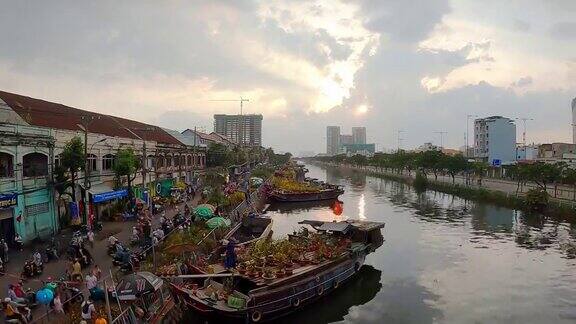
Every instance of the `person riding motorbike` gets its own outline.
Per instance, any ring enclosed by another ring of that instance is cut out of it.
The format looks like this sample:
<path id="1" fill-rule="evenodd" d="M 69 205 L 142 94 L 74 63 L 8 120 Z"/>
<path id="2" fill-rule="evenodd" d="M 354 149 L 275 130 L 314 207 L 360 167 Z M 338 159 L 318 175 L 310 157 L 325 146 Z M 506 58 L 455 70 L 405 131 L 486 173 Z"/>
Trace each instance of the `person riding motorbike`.
<path id="1" fill-rule="evenodd" d="M 36 250 L 33 255 L 32 258 L 34 263 L 37 268 L 43 268 L 43 262 L 42 257 L 39 251 Z"/>
<path id="2" fill-rule="evenodd" d="M 27 323 L 30 318 L 31 313 L 30 309 L 23 305 L 12 300 L 12 299 L 8 297 L 4 299 L 2 304 L 7 322 L 12 322 L 10 321 L 16 320 L 22 323 Z"/>

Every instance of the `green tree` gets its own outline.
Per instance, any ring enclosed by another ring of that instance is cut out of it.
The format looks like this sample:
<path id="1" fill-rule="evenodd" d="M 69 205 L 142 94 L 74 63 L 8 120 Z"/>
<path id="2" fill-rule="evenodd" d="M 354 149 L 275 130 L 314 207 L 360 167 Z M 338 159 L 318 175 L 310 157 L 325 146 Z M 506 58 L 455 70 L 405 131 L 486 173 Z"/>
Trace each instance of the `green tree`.
<path id="1" fill-rule="evenodd" d="M 576 200 L 576 169 L 571 168 L 567 168 L 563 170 L 562 179 L 565 184 L 572 185 L 573 189 L 573 200 Z"/>
<path id="2" fill-rule="evenodd" d="M 210 167 L 225 166 L 229 165 L 231 161 L 230 156 L 229 150 L 225 145 L 218 143 L 213 143 L 208 147 L 207 154 L 207 165 Z"/>
<path id="3" fill-rule="evenodd" d="M 440 151 L 430 150 L 419 154 L 416 159 L 416 164 L 426 175 L 426 171 L 429 171 L 433 173 L 435 177 L 435 180 L 437 180 L 438 172 L 442 170 L 441 161 L 443 155 Z"/>
<path id="4" fill-rule="evenodd" d="M 121 184 L 121 178 L 125 176 L 127 180 L 128 190 L 130 201 L 132 197 L 132 181 L 136 178 L 137 172 L 140 166 L 140 162 L 138 158 L 135 154 L 133 148 L 120 148 L 117 152 L 113 167 L 117 181 Z"/>
<path id="5" fill-rule="evenodd" d="M 351 163 L 357 166 L 364 166 L 366 165 L 368 161 L 366 157 L 362 155 L 358 154 L 356 154 L 350 158 Z"/>
<path id="6" fill-rule="evenodd" d="M 70 184 L 72 191 L 71 197 L 73 201 L 76 201 L 75 188 L 75 181 L 77 178 L 77 173 L 85 168 L 85 162 L 84 145 L 80 137 L 76 136 L 66 143 L 63 150 L 61 154 L 61 166 L 69 173 L 71 182 Z"/>
<path id="7" fill-rule="evenodd" d="M 559 181 L 562 170 L 556 165 L 539 162 L 533 164 L 523 165 L 524 170 L 525 169 L 528 176 L 528 180 L 535 182 L 539 187 L 545 191 L 547 190 L 547 185 L 554 182 Z"/>
<path id="8" fill-rule="evenodd" d="M 452 177 L 452 183 L 455 184 L 455 176 L 461 172 L 465 171 L 468 167 L 466 159 L 461 155 L 452 156 L 446 155 L 442 155 L 440 163 L 445 171 Z"/>
<path id="9" fill-rule="evenodd" d="M 488 164 L 485 162 L 472 162 L 470 166 L 473 173 L 478 179 L 478 185 L 480 186 L 482 185 L 482 181 L 488 169 Z"/>

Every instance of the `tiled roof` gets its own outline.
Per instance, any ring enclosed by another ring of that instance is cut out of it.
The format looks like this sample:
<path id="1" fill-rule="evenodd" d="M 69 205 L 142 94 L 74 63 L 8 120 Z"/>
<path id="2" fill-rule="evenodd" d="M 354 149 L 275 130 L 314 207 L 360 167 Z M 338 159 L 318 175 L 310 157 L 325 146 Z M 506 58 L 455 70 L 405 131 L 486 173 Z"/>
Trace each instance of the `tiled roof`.
<path id="1" fill-rule="evenodd" d="M 0 98 L 14 111 L 29 124 L 35 126 L 76 131 L 83 130 L 78 125 L 83 123 L 82 118 L 89 120 L 88 131 L 91 133 L 96 133 L 111 136 L 125 138 L 138 139 L 143 138 L 147 140 L 168 144 L 181 144 L 179 141 L 159 127 L 127 119 L 88 111 L 75 108 L 60 104 L 2 91 L 0 91 Z"/>

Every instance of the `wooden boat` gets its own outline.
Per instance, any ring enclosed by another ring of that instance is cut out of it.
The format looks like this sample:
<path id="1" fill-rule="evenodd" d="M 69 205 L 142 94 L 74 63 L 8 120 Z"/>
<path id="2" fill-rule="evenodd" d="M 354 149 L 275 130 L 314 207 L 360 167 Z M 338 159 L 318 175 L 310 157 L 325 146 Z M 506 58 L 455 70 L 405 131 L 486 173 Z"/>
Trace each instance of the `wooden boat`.
<path id="1" fill-rule="evenodd" d="M 255 217 L 249 216 L 243 218 L 241 222 L 240 222 L 230 230 L 224 238 L 226 240 L 234 239 L 237 246 L 240 246 L 253 243 L 253 242 L 270 237 L 272 230 L 272 219 L 268 217 L 256 216 Z"/>
<path id="2" fill-rule="evenodd" d="M 306 202 L 311 201 L 332 200 L 337 198 L 345 192 L 341 187 L 334 185 L 329 185 L 325 184 L 319 191 L 311 192 L 291 192 L 282 190 L 274 189 L 268 192 L 268 197 L 273 200 L 280 202 Z"/>
<path id="3" fill-rule="evenodd" d="M 364 263 L 365 256 L 374 251 L 383 244 L 383 237 L 379 229 L 384 228 L 384 223 L 357 221 L 331 222 L 310 221 L 304 221 L 300 223 L 310 225 L 318 232 L 328 236 L 347 241 L 349 245 L 342 253 L 322 262 L 309 264 L 300 264 L 297 268 L 293 269 L 292 274 L 281 278 L 255 278 L 235 273 L 229 274 L 233 279 L 212 278 L 206 279 L 203 283 L 191 281 L 171 285 L 176 295 L 187 307 L 207 316 L 212 317 L 217 321 L 228 320 L 236 320 L 246 322 L 259 322 L 270 321 L 297 311 L 304 306 L 324 297 L 357 274 Z M 290 239 L 305 239 L 293 234 Z M 213 276 L 225 276 L 222 274 Z"/>

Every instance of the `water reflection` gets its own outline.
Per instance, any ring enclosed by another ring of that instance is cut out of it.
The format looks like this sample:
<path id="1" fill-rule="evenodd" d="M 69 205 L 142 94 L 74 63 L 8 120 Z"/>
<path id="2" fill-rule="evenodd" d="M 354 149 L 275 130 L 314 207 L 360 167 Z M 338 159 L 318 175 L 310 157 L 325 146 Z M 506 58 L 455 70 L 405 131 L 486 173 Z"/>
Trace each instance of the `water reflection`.
<path id="1" fill-rule="evenodd" d="M 364 194 L 362 193 L 358 202 L 358 219 L 362 220 L 366 220 L 365 211 L 365 203 Z"/>
<path id="2" fill-rule="evenodd" d="M 382 272 L 371 266 L 364 266 L 353 279 L 326 297 L 326 299 L 313 304 L 299 312 L 275 322 L 276 323 L 329 323 L 343 320 L 348 313 L 350 308 L 359 305 L 363 305 L 373 300 L 382 287 L 381 280 L 381 276 Z M 347 316 L 345 322 L 349 322 Z"/>

